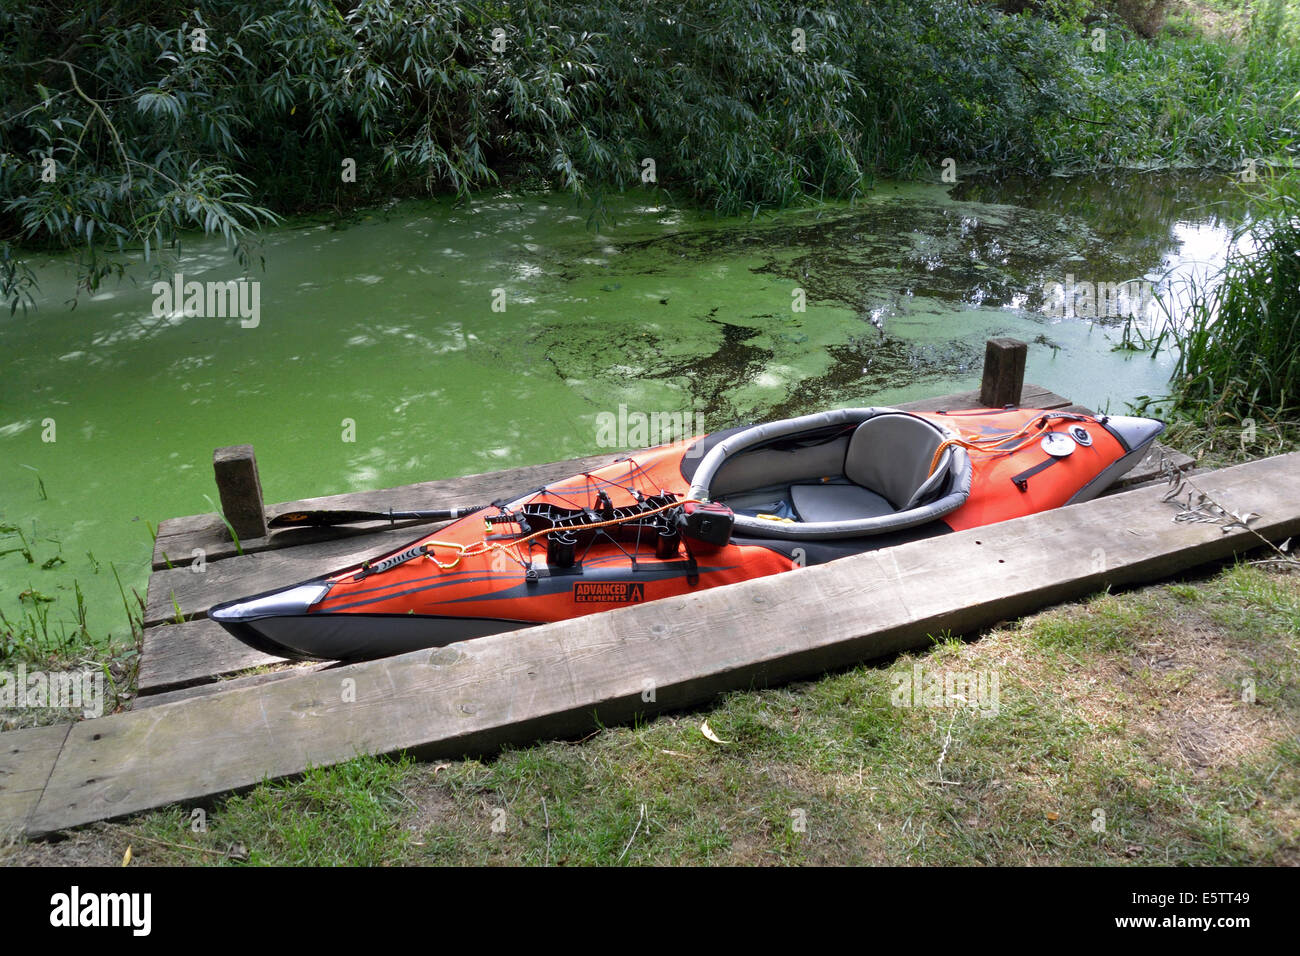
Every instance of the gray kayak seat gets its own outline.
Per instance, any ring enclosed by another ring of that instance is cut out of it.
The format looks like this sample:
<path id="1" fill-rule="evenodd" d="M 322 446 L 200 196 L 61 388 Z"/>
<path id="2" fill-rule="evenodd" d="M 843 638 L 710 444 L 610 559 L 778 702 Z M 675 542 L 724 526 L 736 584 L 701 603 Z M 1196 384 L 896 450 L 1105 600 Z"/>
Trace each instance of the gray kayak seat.
<path id="1" fill-rule="evenodd" d="M 855 430 L 847 452 L 844 471 L 847 478 L 864 487 L 877 489 L 899 512 L 921 505 L 939 486 L 946 475 L 942 458 L 931 473 L 930 468 L 937 450 L 947 435 L 926 420 L 912 415 L 897 413 L 877 416 L 866 421 Z"/>
<path id="2" fill-rule="evenodd" d="M 820 484 L 816 485 L 791 485 L 791 504 L 803 522 L 830 522 L 845 521 L 863 517 L 872 518 L 895 514 L 895 510 L 885 498 L 863 487 L 853 484 Z"/>
<path id="3" fill-rule="evenodd" d="M 790 481 L 790 500 L 801 521 L 781 522 L 736 513 L 734 532 L 759 537 L 810 540 L 855 537 L 891 532 L 931 522 L 959 508 L 970 497 L 971 465 L 964 448 L 946 447 L 932 474 L 929 467 L 941 442 L 955 434 L 923 418 L 891 408 L 837 410 L 756 426 L 725 438 L 704 455 L 695 473 L 689 496 L 709 500 L 713 479 L 726 464 L 725 476 L 741 474 L 745 455 L 763 454 L 765 444 L 838 425 L 855 425 L 838 474 L 825 475 L 824 453 L 809 453 L 809 461 L 817 467 L 797 476 L 786 473 L 779 480 Z M 733 479 L 724 482 L 723 495 L 745 491 Z"/>

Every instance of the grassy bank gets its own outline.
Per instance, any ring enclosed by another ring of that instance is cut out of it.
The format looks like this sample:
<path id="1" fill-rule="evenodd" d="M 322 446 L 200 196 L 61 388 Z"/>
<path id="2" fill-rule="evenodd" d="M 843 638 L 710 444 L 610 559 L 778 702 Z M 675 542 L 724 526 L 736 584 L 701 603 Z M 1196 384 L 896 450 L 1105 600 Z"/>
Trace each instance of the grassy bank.
<path id="1" fill-rule="evenodd" d="M 123 626 L 106 636 L 92 632 L 87 622 L 88 609 L 80 580 L 73 578 L 70 608 L 66 585 L 50 584 L 50 573 L 63 567 L 68 559 L 59 540 L 0 521 L 0 559 L 27 566 L 27 584 L 18 593 L 8 612 L 0 607 L 0 669 L 10 673 L 20 664 L 30 670 L 97 671 L 103 675 L 105 688 L 104 713 L 110 713 L 129 704 L 134 692 L 142 634 L 143 596 L 123 586 L 117 567 L 99 562 L 90 551 L 85 554 L 94 574 L 114 578 L 120 596 Z M 0 707 L 0 731 L 63 722 L 70 718 L 67 709 L 28 707 Z M 47 591 L 64 591 L 63 600 Z"/>
<path id="2" fill-rule="evenodd" d="M 362 759 L 217 802 L 205 810 L 205 832 L 195 832 L 195 807 L 179 807 L 79 831 L 63 842 L 11 847 L 5 863 L 119 862 L 129 845 L 136 864 L 681 864 L 884 863 L 907 864 L 1296 864 L 1300 835 L 1300 577 L 1242 564 L 1192 579 L 1066 605 L 992 630 L 971 643 L 941 639 L 932 649 L 779 689 L 731 694 L 705 709 L 661 717 L 640 727 L 609 727 L 582 741 L 545 743 L 491 759 L 428 764 Z M 961 706 L 894 706 L 891 700 L 918 666 L 923 672 L 998 675 L 997 713 Z M 705 720 L 721 743 L 712 742 L 699 729 Z"/>

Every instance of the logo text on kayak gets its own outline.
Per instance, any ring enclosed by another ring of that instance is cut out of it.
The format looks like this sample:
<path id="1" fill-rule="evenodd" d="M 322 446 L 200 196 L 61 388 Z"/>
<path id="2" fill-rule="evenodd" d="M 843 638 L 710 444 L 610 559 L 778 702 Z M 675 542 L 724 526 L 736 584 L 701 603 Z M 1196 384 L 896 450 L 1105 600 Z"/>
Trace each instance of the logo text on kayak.
<path id="1" fill-rule="evenodd" d="M 596 443 L 599 448 L 636 449 L 689 442 L 695 437 L 704 434 L 704 417 L 702 412 L 629 411 L 626 405 L 620 404 L 617 413 L 607 411 L 598 413 L 596 420 Z M 699 455 L 697 443 L 687 451 L 688 456 Z"/>
<path id="2" fill-rule="evenodd" d="M 176 273 L 171 282 L 163 281 L 155 282 L 152 287 L 154 298 L 152 313 L 155 318 L 174 317 L 205 317 L 216 318 L 239 317 L 242 328 L 256 328 L 260 323 L 260 281 L 244 279 L 221 281 L 186 281 L 183 273 Z"/>
<path id="3" fill-rule="evenodd" d="M 576 603 L 640 603 L 645 601 L 644 584 L 631 582 L 577 582 L 573 588 L 573 598 Z"/>

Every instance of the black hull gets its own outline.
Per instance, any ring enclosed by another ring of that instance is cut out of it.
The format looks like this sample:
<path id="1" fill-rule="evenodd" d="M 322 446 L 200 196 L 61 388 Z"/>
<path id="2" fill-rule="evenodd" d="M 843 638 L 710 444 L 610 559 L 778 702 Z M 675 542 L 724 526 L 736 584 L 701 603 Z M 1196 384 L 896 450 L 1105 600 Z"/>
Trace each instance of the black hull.
<path id="1" fill-rule="evenodd" d="M 529 622 L 469 618 L 410 615 L 371 615 L 354 613 L 277 616 L 248 621 L 221 621 L 222 625 L 239 640 L 270 655 L 299 660 L 360 661 L 395 655 L 421 649 L 438 647 L 457 642 L 532 626 Z"/>

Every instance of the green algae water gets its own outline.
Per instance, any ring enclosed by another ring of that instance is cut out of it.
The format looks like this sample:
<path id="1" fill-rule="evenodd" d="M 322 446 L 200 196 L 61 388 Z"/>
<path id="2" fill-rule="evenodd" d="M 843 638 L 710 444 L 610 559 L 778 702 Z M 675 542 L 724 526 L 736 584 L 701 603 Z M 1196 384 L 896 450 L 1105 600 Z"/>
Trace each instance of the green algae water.
<path id="1" fill-rule="evenodd" d="M 1211 268 L 1223 259 L 1238 204 L 1226 179 L 1128 176 L 1120 178 L 881 186 L 864 202 L 725 221 L 626 196 L 613 207 L 616 224 L 592 232 L 586 213 L 566 197 L 501 193 L 466 201 L 403 203 L 344 224 L 276 228 L 264 236 L 255 320 L 187 314 L 178 302 L 158 305 L 145 267 L 69 307 L 75 277 L 68 258 L 39 262 L 38 310 L 0 320 L 0 632 L 6 654 L 77 650 L 80 604 L 89 636 L 99 647 L 131 636 L 122 594 L 145 591 L 155 526 L 166 517 L 214 511 L 211 454 L 215 446 L 254 443 L 268 503 L 505 468 L 598 452 L 598 415 L 619 410 L 699 414 L 708 428 L 847 405 L 883 404 L 977 387 L 987 337 L 1008 334 L 1031 342 L 1027 378 L 1091 407 L 1119 412 L 1142 396 L 1163 394 L 1175 355 L 1124 350 L 1125 322 L 1113 317 L 1054 316 L 1045 306 L 1045 286 L 1071 278 L 1115 282 L 1144 278 L 1158 286 L 1180 271 Z M 243 275 L 218 241 L 187 241 L 163 279 L 214 283 Z M 1147 335 L 1158 318 L 1150 309 L 1128 325 Z"/>

